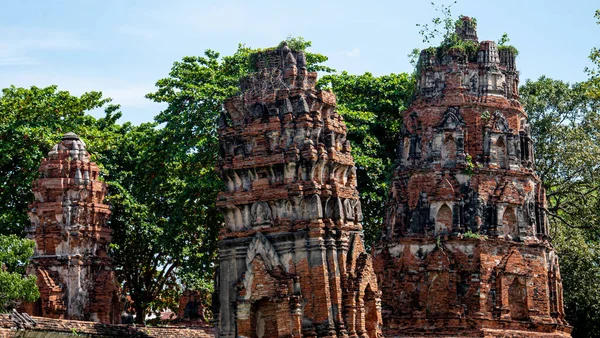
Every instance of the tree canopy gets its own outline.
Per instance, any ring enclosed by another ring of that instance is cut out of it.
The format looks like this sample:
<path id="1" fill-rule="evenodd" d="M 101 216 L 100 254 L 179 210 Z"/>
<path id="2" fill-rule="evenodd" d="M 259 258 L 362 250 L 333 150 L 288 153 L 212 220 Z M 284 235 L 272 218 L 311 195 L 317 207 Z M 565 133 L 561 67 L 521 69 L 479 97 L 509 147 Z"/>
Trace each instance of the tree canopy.
<path id="1" fill-rule="evenodd" d="M 362 75 L 352 75 L 344 71 L 338 74 L 329 74 L 322 77 L 319 81 L 319 86 L 331 88 L 337 97 L 339 113 L 343 116 L 348 129 L 347 139 L 351 142 L 353 155 L 357 169 L 358 188 L 363 206 L 365 238 L 367 245 L 373 245 L 380 232 L 383 219 L 384 207 L 388 193 L 388 184 L 391 178 L 398 142 L 398 137 L 402 123 L 401 111 L 407 108 L 414 93 L 414 78 L 406 73 L 385 75 L 377 77 L 368 72 Z"/>
<path id="2" fill-rule="evenodd" d="M 136 126 L 129 123 L 118 124 L 121 109 L 98 91 L 75 96 L 56 87 L 4 88 L 0 99 L 0 263 L 0 310 L 6 310 L 21 300 L 31 301 L 38 297 L 34 277 L 23 277 L 28 258 L 33 254 L 33 242 L 21 239 L 28 224 L 27 205 L 32 201 L 31 182 L 37 178 L 40 161 L 65 132 L 73 131 L 86 141 L 93 160 L 101 167 L 101 177 L 109 186 L 108 200 L 113 213 L 110 222 L 113 232 L 111 251 L 118 277 L 124 291 L 133 299 L 140 324 L 148 312 L 176 306 L 179 294 L 184 288 L 211 291 L 216 262 L 217 236 L 222 217 L 215 204 L 217 194 L 223 188 L 215 167 L 218 154 L 217 123 L 225 99 L 239 93 L 239 79 L 251 71 L 250 55 L 257 50 L 240 44 L 235 54 L 226 57 L 209 49 L 201 56 L 190 56 L 174 63 L 168 76 L 156 82 L 156 90 L 146 97 L 168 105 L 155 116 L 155 122 Z M 600 319 L 600 211 L 600 51 L 595 47 L 589 55 L 593 65 L 587 68 L 588 81 L 571 85 L 562 81 L 543 77 L 535 81 L 527 80 L 520 90 L 521 99 L 531 123 L 536 153 L 536 168 L 547 190 L 553 242 L 560 256 L 567 318 L 575 327 L 574 336 L 598 336 Z M 325 65 L 327 56 L 307 52 L 308 70 L 322 72 L 318 87 L 332 89 L 338 100 L 338 110 L 345 119 L 355 161 L 364 215 L 365 240 L 369 246 L 378 238 L 402 121 L 400 112 L 409 105 L 414 93 L 415 77 L 407 73 L 385 75 L 337 73 Z M 426 43 L 440 37 L 444 47 L 435 52 L 443 52 L 449 48 L 471 48 L 457 43 L 449 7 L 441 6 L 442 17 L 433 19 L 431 28 L 423 24 L 421 33 Z M 294 49 L 307 49 L 311 43 L 301 38 L 287 38 L 287 44 Z M 90 111 L 104 108 L 104 118 L 93 118 Z M 500 41 L 503 46 L 509 40 L 505 35 Z M 600 9 L 595 18 L 600 22 Z"/>
<path id="3" fill-rule="evenodd" d="M 15 235 L 0 235 L 0 312 L 5 312 L 17 306 L 20 301 L 34 302 L 40 296 L 36 283 L 36 276 L 32 275 L 24 276 L 29 259 L 33 254 L 34 247 L 35 243 L 31 240 L 20 238 Z"/>

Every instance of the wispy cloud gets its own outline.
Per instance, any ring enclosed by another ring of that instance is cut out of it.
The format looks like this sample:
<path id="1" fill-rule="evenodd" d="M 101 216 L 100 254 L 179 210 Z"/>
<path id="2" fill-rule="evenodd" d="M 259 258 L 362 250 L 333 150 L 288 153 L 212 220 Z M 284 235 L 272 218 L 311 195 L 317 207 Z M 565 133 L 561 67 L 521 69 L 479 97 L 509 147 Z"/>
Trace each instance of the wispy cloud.
<path id="1" fill-rule="evenodd" d="M 157 38 L 164 36 L 160 31 L 153 29 L 148 28 L 144 28 L 128 25 L 123 25 L 116 27 L 116 31 L 120 33 L 130 35 L 134 37 L 140 38 L 144 40 L 153 40 Z"/>
<path id="2" fill-rule="evenodd" d="M 354 58 L 360 57 L 360 50 L 359 48 L 355 48 L 350 51 L 345 51 L 344 53 L 347 57 Z"/>
<path id="3" fill-rule="evenodd" d="M 70 33 L 57 31 L 43 31 L 34 29 L 10 28 L 0 27 L 0 57 L 0 66 L 30 65 L 39 65 L 41 61 L 33 55 L 41 51 L 56 50 L 66 50 L 70 51 L 77 50 L 90 50 L 94 47 L 87 42 Z"/>

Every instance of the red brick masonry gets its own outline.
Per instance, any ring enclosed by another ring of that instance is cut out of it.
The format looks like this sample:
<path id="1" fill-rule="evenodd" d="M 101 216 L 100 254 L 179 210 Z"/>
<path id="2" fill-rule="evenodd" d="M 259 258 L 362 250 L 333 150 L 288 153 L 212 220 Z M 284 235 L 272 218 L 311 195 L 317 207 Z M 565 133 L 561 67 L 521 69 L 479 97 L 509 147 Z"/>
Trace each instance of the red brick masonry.
<path id="1" fill-rule="evenodd" d="M 86 320 L 107 323 L 119 323 L 122 310 L 118 287 L 112 266 L 112 259 L 106 255 L 111 238 L 111 229 L 106 225 L 110 214 L 109 206 L 103 203 L 106 192 L 106 184 L 98 179 L 99 167 L 91 161 L 84 142 L 74 133 L 66 133 L 59 144 L 55 145 L 39 168 L 40 178 L 32 183 L 35 200 L 29 205 L 31 226 L 26 229 L 29 238 L 36 242 L 35 251 L 27 273 L 37 275 L 37 282 L 41 296 L 37 303 L 24 305 L 24 310 L 31 315 L 65 319 Z"/>
<path id="2" fill-rule="evenodd" d="M 219 337 L 377 337 L 381 331 L 378 287 L 370 256 L 365 251 L 362 240 L 362 212 L 356 188 L 356 174 L 343 118 L 335 111 L 336 99 L 332 92 L 315 89 L 316 73 L 307 72 L 304 52 L 292 50 L 283 42 L 278 48 L 266 50 L 253 56 L 256 72 L 242 81 L 241 94 L 226 101 L 219 128 L 220 150 L 219 169 L 226 186 L 217 203 L 224 213 L 225 223 L 219 238 L 220 273 L 218 283 L 220 310 L 217 316 L 219 320 Z"/>
<path id="3" fill-rule="evenodd" d="M 571 331 L 564 319 L 561 281 L 557 257 L 549 241 L 546 214 L 546 196 L 534 169 L 534 153 L 527 116 L 518 100 L 518 73 L 515 67 L 515 55 L 508 49 L 499 50 L 493 41 L 480 42 L 476 58 L 470 59 L 462 50 L 452 49 L 443 57 L 425 49 L 420 56 L 417 98 L 405 113 L 397 164 L 383 230 L 383 237 L 375 251 L 375 267 L 382 295 L 383 334 L 390 337 L 437 336 L 508 337 L 569 337 Z M 477 42 L 476 31 L 467 17 L 457 31 L 463 39 Z"/>
<path id="4" fill-rule="evenodd" d="M 149 338 L 153 337 L 160 338 L 181 338 L 185 337 L 194 338 L 210 338 L 214 337 L 214 329 L 209 326 L 188 328 L 170 327 L 137 327 L 130 325 L 116 325 L 70 320 L 65 320 L 37 317 L 32 317 L 37 324 L 26 329 L 19 328 L 14 321 L 10 319 L 9 315 L 4 314 L 0 314 L 0 338 L 35 337 L 56 338 L 68 336 L 75 336 L 99 338 L 120 337 L 130 337 Z"/>

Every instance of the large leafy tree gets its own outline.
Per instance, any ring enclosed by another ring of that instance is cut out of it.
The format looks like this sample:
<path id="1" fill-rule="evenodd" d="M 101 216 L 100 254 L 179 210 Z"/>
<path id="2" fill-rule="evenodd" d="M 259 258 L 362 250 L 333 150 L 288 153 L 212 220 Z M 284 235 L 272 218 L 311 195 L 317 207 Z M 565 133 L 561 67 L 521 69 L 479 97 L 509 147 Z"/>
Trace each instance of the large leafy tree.
<path id="1" fill-rule="evenodd" d="M 35 243 L 30 240 L 20 238 L 15 235 L 0 235 L 0 312 L 4 312 L 13 308 L 21 301 L 34 302 L 39 296 L 39 292 L 36 283 L 36 276 L 24 276 L 26 267 L 30 258 L 33 254 L 34 247 Z"/>
<path id="2" fill-rule="evenodd" d="M 596 99 L 600 100 L 600 47 L 594 47 L 590 53 L 589 58 L 592 62 L 592 66 L 585 68 L 586 72 L 590 77 L 589 81 L 587 81 L 586 86 L 588 90 L 588 94 L 592 97 Z M 600 9 L 595 11 L 595 17 L 599 26 L 600 24 Z"/>
<path id="3" fill-rule="evenodd" d="M 353 75 L 346 72 L 341 73 L 325 75 L 319 80 L 319 85 L 323 87 L 330 87 L 337 96 L 338 110 L 345 120 L 348 130 L 348 139 L 351 143 L 353 156 L 356 164 L 360 195 L 363 206 L 365 238 L 367 245 L 372 245 L 376 241 L 381 228 L 388 192 L 388 184 L 390 180 L 394 162 L 396 158 L 396 149 L 399 141 L 398 137 L 402 123 L 401 111 L 407 107 L 414 94 L 414 84 L 413 77 L 407 73 L 385 75 L 377 77 L 368 72 L 361 75 Z"/>
<path id="4" fill-rule="evenodd" d="M 193 178 L 188 178 L 192 173 L 179 158 L 170 156 L 169 150 L 173 144 L 163 135 L 164 131 L 156 128 L 154 122 L 138 126 L 124 125 L 119 146 L 106 157 L 113 166 L 109 182 L 109 200 L 113 207 L 113 215 L 110 222 L 113 229 L 113 250 L 117 272 L 126 292 L 131 296 L 136 312 L 136 322 L 143 323 L 147 311 L 160 311 L 166 307 L 175 308 L 183 285 L 197 289 L 206 289 L 211 287 L 216 227 L 211 225 L 218 223 L 218 213 L 205 213 L 207 201 L 203 195 L 218 190 L 218 181 L 208 182 L 198 189 Z"/>
<path id="5" fill-rule="evenodd" d="M 100 92 L 85 93 L 78 97 L 64 91 L 59 91 L 56 86 L 43 88 L 33 87 L 28 89 L 12 87 L 3 89 L 0 98 L 0 234 L 12 234 L 23 235 L 25 226 L 29 224 L 27 213 L 27 204 L 34 200 L 31 188 L 32 181 L 38 177 L 38 170 L 41 160 L 64 133 L 71 131 L 76 132 L 86 139 L 92 154 L 97 154 L 99 150 L 104 149 L 111 138 L 101 134 L 104 127 L 114 123 L 119 114 L 114 114 L 117 107 L 108 104 L 110 100 L 103 98 Z M 85 112 L 106 106 L 107 118 L 96 119 Z"/>
<path id="6" fill-rule="evenodd" d="M 589 95 L 587 83 L 571 85 L 558 80 L 542 77 L 536 81 L 528 81 L 520 89 L 521 99 L 532 127 L 532 135 L 535 139 L 536 161 L 536 169 L 547 191 L 548 205 L 553 242 L 561 259 L 561 266 L 564 290 L 565 309 L 569 323 L 574 326 L 573 336 L 578 337 L 593 337 L 600 336 L 600 243 L 598 237 L 600 233 L 600 133 L 600 102 Z"/>
<path id="7" fill-rule="evenodd" d="M 164 127 L 156 131 L 157 137 L 147 149 L 152 149 L 142 156 L 148 162 L 139 164 L 146 181 L 139 189 L 146 191 L 149 183 L 151 194 L 160 194 L 162 200 L 152 204 L 152 213 L 165 211 L 163 221 L 169 223 L 179 222 L 181 227 L 176 227 L 178 236 L 164 238 L 181 240 L 182 262 L 178 277 L 185 287 L 196 289 L 212 288 L 212 277 L 215 267 L 217 233 L 223 218 L 216 206 L 217 193 L 222 190 L 222 184 L 215 167 L 218 154 L 217 120 L 223 108 L 223 100 L 239 93 L 239 80 L 251 71 L 250 56 L 254 50 L 241 44 L 234 55 L 221 57 L 216 51 L 207 50 L 203 56 L 185 57 L 181 61 L 175 62 L 168 77 L 157 81 L 157 91 L 146 96 L 152 100 L 167 103 L 167 108 L 156 116 L 155 120 Z M 321 63 L 327 60 L 325 56 L 307 52 L 307 65 L 310 71 L 332 71 Z M 288 38 L 287 42 L 293 49 L 303 49 L 310 47 L 310 43 L 301 38 Z M 168 185 L 178 191 L 176 196 L 159 192 Z M 191 241 L 201 246 L 184 246 L 185 241 Z M 139 142 L 133 139 L 132 146 Z M 195 231 L 185 231 L 191 228 Z"/>

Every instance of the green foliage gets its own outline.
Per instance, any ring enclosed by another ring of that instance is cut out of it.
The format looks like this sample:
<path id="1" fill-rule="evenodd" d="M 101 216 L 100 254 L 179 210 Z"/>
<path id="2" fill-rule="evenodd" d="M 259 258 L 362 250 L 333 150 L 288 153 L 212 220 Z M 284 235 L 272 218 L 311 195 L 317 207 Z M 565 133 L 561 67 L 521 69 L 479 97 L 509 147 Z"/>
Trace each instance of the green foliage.
<path id="1" fill-rule="evenodd" d="M 443 40 L 449 39 L 451 35 L 455 33 L 455 21 L 453 20 L 453 16 L 451 12 L 451 7 L 458 2 L 456 0 L 449 5 L 444 5 L 444 4 L 437 6 L 433 1 L 431 4 L 436 12 L 441 13 L 441 16 L 433 17 L 430 24 L 416 24 L 417 27 L 420 27 L 419 34 L 422 36 L 423 42 L 430 45 L 441 36 Z"/>
<path id="2" fill-rule="evenodd" d="M 471 155 L 467 153 L 465 157 L 466 167 L 464 170 L 464 173 L 468 175 L 473 175 L 476 167 Z"/>
<path id="3" fill-rule="evenodd" d="M 508 50 L 514 54 L 516 56 L 518 56 L 519 52 L 518 51 L 514 46 L 510 45 L 507 44 L 510 40 L 507 33 L 503 33 L 502 37 L 498 40 L 498 49 L 499 51 Z"/>
<path id="4" fill-rule="evenodd" d="M 223 217 L 216 207 L 217 193 L 222 190 L 222 183 L 215 169 L 218 154 L 217 121 L 221 113 L 224 100 L 239 93 L 239 80 L 253 70 L 248 61 L 251 55 L 258 51 L 240 44 L 234 55 L 221 57 L 219 53 L 208 49 L 203 56 L 184 57 L 182 61 L 175 62 L 168 77 L 156 81 L 157 91 L 146 96 L 156 102 L 167 103 L 168 107 L 155 117 L 156 122 L 165 126 L 151 133 L 152 125 L 138 135 L 131 134 L 131 138 L 124 143 L 131 147 L 128 153 L 138 155 L 126 167 L 140 179 L 133 182 L 125 175 L 119 182 L 121 188 L 115 196 L 124 209 L 114 214 L 137 215 L 134 223 L 128 224 L 132 237 L 153 238 L 150 255 L 144 255 L 144 247 L 132 248 L 136 244 L 121 242 L 142 261 L 147 257 L 152 263 L 150 270 L 142 270 L 142 274 L 156 276 L 165 282 L 166 289 L 177 280 L 164 277 L 172 266 L 176 266 L 170 272 L 177 270 L 177 279 L 187 287 L 196 290 L 211 291 L 215 266 L 217 234 Z M 321 54 L 307 53 L 307 68 L 312 71 L 330 69 L 320 64 L 328 59 Z M 150 294 L 161 288 L 160 284 L 151 282 L 140 288 L 141 299 L 160 299 Z M 286 41 L 294 48 L 305 49 L 312 44 L 299 36 Z M 132 287 L 147 279 L 129 276 Z M 124 255 L 117 259 L 125 265 L 132 255 Z M 145 207 L 139 206 L 138 201 L 144 201 Z M 155 303 L 152 308 L 161 309 Z M 148 138 L 149 133 L 156 134 Z"/>
<path id="5" fill-rule="evenodd" d="M 447 6 L 445 5 L 436 6 L 434 2 L 431 3 L 435 11 L 441 13 L 441 16 L 433 17 L 431 24 L 417 24 L 420 29 L 419 33 L 422 37 L 423 42 L 430 46 L 426 49 L 430 55 L 435 55 L 438 59 L 442 59 L 446 55 L 451 54 L 455 55 L 459 53 L 465 56 L 466 60 L 473 62 L 477 60 L 477 56 L 480 46 L 476 41 L 466 41 L 461 39 L 456 32 L 457 28 L 467 25 L 476 30 L 477 24 L 476 18 L 460 15 L 458 19 L 454 20 L 451 8 L 456 2 L 456 1 Z M 510 50 L 515 56 L 518 55 L 518 50 L 513 46 L 505 45 L 510 40 L 505 32 L 499 41 L 499 50 Z M 413 64 L 417 51 L 415 48 L 409 56 Z M 417 72 L 419 72 L 418 65 L 417 66 Z"/>
<path id="6" fill-rule="evenodd" d="M 499 46 L 498 49 L 499 51 L 508 50 L 513 54 L 513 55 L 518 56 L 519 52 L 514 46 L 510 45 L 502 45 L 504 46 Z"/>
<path id="7" fill-rule="evenodd" d="M 64 133 L 72 131 L 87 139 L 93 140 L 87 144 L 92 151 L 102 149 L 107 146 L 106 138 L 95 139 L 95 136 L 101 134 L 101 130 L 112 123 L 119 117 L 121 113 L 115 113 L 117 106 L 110 105 L 106 107 L 106 117 L 98 120 L 84 113 L 105 106 L 111 100 L 103 98 L 100 92 L 83 93 L 80 97 L 70 95 L 67 91 L 59 91 L 55 85 L 44 88 L 33 87 L 29 89 L 12 87 L 3 89 L 0 100 L 0 233 L 23 235 L 25 226 L 29 224 L 27 213 L 27 206 L 34 198 L 31 189 L 31 182 L 38 177 L 38 168 L 42 159 L 54 144 L 58 142 Z M 98 156 L 92 159 L 99 160 Z"/>
<path id="8" fill-rule="evenodd" d="M 585 84 L 588 95 L 589 95 L 597 100 L 600 100 L 600 47 L 594 47 L 590 53 L 589 58 L 592 62 L 594 66 L 586 67 L 585 70 L 589 77 L 589 79 Z M 600 9 L 595 12 L 595 18 L 600 26 Z"/>
<path id="9" fill-rule="evenodd" d="M 500 47 L 507 45 L 507 44 L 510 40 L 507 33 L 503 33 L 502 37 L 498 40 L 497 45 Z"/>
<path id="10" fill-rule="evenodd" d="M 417 67 L 420 54 L 420 49 L 416 48 L 414 48 L 408 55 L 410 64 L 416 69 Z"/>
<path id="11" fill-rule="evenodd" d="M 564 301 L 567 320 L 574 328 L 572 337 L 600 337 L 600 264 L 600 244 L 597 239 L 590 239 L 585 229 L 573 229 L 556 223 L 552 233 L 553 239 L 552 243 L 559 253 L 561 273 L 564 291 Z"/>
<path id="12" fill-rule="evenodd" d="M 185 179 L 187 172 L 180 159 L 169 157 L 166 153 L 168 146 L 161 130 L 156 128 L 156 123 L 146 123 L 139 126 L 124 125 L 119 142 L 119 148 L 107 154 L 107 158 L 115 167 L 114 174 L 110 176 L 108 200 L 112 206 L 113 214 L 110 221 L 113 232 L 112 248 L 118 277 L 124 289 L 132 298 L 137 314 L 136 319 L 141 323 L 147 311 L 159 311 L 165 308 L 176 309 L 178 298 L 182 290 L 182 283 L 191 284 L 188 279 L 178 276 L 189 270 L 196 271 L 193 278 L 212 278 L 211 268 L 214 258 L 214 251 L 211 247 L 214 229 L 207 225 L 214 220 L 198 213 L 206 202 L 195 198 L 197 193 Z"/>
<path id="13" fill-rule="evenodd" d="M 312 42 L 306 40 L 302 37 L 295 37 L 290 35 L 276 47 L 272 47 L 264 49 L 259 48 L 257 49 L 249 49 L 241 53 L 240 57 L 247 53 L 246 57 L 247 63 L 246 72 L 249 73 L 258 71 L 255 67 L 258 55 L 262 52 L 275 49 L 281 47 L 285 42 L 290 49 L 297 51 L 305 51 L 307 68 L 308 72 L 313 72 L 317 71 L 324 72 L 334 72 L 335 70 L 323 64 L 329 59 L 323 55 L 315 53 L 306 52 L 306 49 L 312 46 Z M 240 53 L 240 48 L 243 45 L 239 45 L 238 51 L 236 54 Z"/>
<path id="14" fill-rule="evenodd" d="M 491 116 L 490 112 L 488 110 L 484 110 L 486 111 L 482 112 L 481 116 L 481 120 L 485 123 L 486 123 L 490 120 Z"/>
<path id="15" fill-rule="evenodd" d="M 483 238 L 481 237 L 483 236 L 478 233 L 474 233 L 469 230 L 463 234 L 464 239 L 465 238 L 469 238 L 478 239 Z"/>
<path id="16" fill-rule="evenodd" d="M 27 239 L 22 239 L 15 235 L 0 235 L 0 312 L 5 312 L 14 308 L 22 301 L 32 302 L 39 298 L 39 292 L 36 283 L 36 276 L 24 276 L 26 267 L 30 258 L 33 254 L 35 243 Z"/>
<path id="17" fill-rule="evenodd" d="M 373 245 L 378 236 L 383 218 L 384 206 L 388 192 L 388 186 L 391 176 L 402 121 L 401 112 L 412 98 L 414 91 L 414 78 L 406 73 L 388 75 L 377 77 L 369 73 L 361 75 L 352 75 L 345 72 L 337 74 L 325 75 L 319 80 L 318 87 L 330 87 L 337 96 L 338 111 L 344 118 L 348 131 L 347 139 L 351 142 L 353 155 L 357 169 L 357 177 L 364 216 L 365 241 L 368 246 Z"/>
<path id="18" fill-rule="evenodd" d="M 536 169 L 547 191 L 551 235 L 560 258 L 564 290 L 564 300 L 567 319 L 575 328 L 573 333 L 574 337 L 597 337 L 600 330 L 600 314 L 598 307 L 600 296 L 599 252 L 600 218 L 600 142 L 600 101 L 590 98 L 584 84 L 570 85 L 561 81 L 542 77 L 536 81 L 528 81 L 520 89 L 521 101 L 528 114 L 532 128 L 531 132 L 535 140 L 536 160 Z"/>

